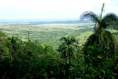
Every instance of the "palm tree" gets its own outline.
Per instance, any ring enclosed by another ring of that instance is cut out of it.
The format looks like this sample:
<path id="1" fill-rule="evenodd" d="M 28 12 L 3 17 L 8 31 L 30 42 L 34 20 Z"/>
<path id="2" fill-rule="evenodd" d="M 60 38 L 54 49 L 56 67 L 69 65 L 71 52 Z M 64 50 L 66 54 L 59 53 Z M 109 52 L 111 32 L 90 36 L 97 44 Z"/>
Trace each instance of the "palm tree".
<path id="1" fill-rule="evenodd" d="M 31 41 L 29 38 L 30 33 L 31 32 L 27 31 L 28 37 L 28 42 L 32 42 Z"/>
<path id="2" fill-rule="evenodd" d="M 76 37 L 72 37 L 68 36 L 67 37 L 63 37 L 60 39 L 62 42 L 62 43 L 59 48 L 58 51 L 61 52 L 61 57 L 63 58 L 67 58 L 67 63 L 66 70 L 67 72 L 66 73 L 67 79 L 71 79 L 69 77 L 70 72 L 69 71 L 71 62 L 70 64 L 70 57 L 76 56 L 75 55 L 75 48 L 73 48 L 77 46 L 73 43 L 77 43 L 76 39 L 74 38 Z"/>
<path id="3" fill-rule="evenodd" d="M 63 41 L 58 50 L 60 53 L 61 51 L 61 57 L 63 58 L 67 58 L 67 64 L 71 63 L 70 62 L 70 56 L 75 56 L 75 50 L 74 46 L 76 46 L 73 44 L 78 42 L 76 41 L 75 37 L 71 37 L 67 36 L 68 37 L 63 37 L 59 40 Z"/>
<path id="4" fill-rule="evenodd" d="M 103 5 L 101 9 L 101 14 L 99 16 L 93 12 L 91 11 L 87 11 L 82 14 L 80 18 L 82 19 L 87 18 L 88 18 L 95 22 L 96 23 L 94 29 L 94 34 L 93 34 L 90 36 L 85 44 L 84 49 L 83 47 L 84 51 L 84 55 L 85 53 L 87 56 L 88 52 L 87 50 L 86 52 L 86 47 L 87 49 L 90 45 L 94 45 L 97 44 L 101 46 L 102 48 L 102 52 L 105 56 L 106 55 L 107 60 L 108 58 L 112 58 L 114 59 L 116 55 L 118 48 L 118 43 L 114 36 L 109 32 L 110 31 L 104 30 L 109 26 L 111 26 L 117 24 L 118 20 L 118 16 L 117 15 L 113 13 L 110 13 L 106 14 L 103 18 L 102 16 L 104 9 L 104 4 L 105 6 L 104 2 Z"/>
<path id="5" fill-rule="evenodd" d="M 18 38 L 13 36 L 12 35 L 11 42 L 12 47 L 11 50 L 11 59 L 14 59 L 14 54 L 16 51 L 18 46 L 16 45 L 18 45 L 17 42 Z"/>
<path id="6" fill-rule="evenodd" d="M 80 18 L 82 19 L 87 18 L 91 19 L 93 21 L 96 23 L 95 29 L 98 29 L 96 28 L 101 27 L 105 29 L 109 26 L 113 25 L 114 24 L 118 21 L 118 16 L 117 15 L 113 13 L 110 13 L 106 14 L 103 18 L 102 16 L 104 9 L 104 4 L 105 6 L 104 2 L 103 5 L 101 9 L 101 14 L 99 16 L 93 12 L 91 11 L 86 11 L 82 14 Z"/>

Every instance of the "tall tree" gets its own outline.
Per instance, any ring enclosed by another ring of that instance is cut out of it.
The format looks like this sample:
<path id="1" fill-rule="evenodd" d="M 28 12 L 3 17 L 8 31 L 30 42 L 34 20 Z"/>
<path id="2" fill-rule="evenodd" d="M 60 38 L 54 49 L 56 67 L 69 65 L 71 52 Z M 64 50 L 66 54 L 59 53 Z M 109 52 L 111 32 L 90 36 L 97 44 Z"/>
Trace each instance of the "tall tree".
<path id="1" fill-rule="evenodd" d="M 85 44 L 84 49 L 83 47 L 84 51 L 84 54 L 87 55 L 88 55 L 88 51 L 86 51 L 86 47 L 87 49 L 90 45 L 94 45 L 97 44 L 101 46 L 102 48 L 102 55 L 103 53 L 105 57 L 106 55 L 107 60 L 109 58 L 114 58 L 116 56 L 118 48 L 118 43 L 114 36 L 109 32 L 110 31 L 104 30 L 109 26 L 111 26 L 117 24 L 118 20 L 118 16 L 117 15 L 113 13 L 109 13 L 104 16 L 104 17 L 102 16 L 103 14 L 105 4 L 103 2 L 103 5 L 101 9 L 101 14 L 99 16 L 93 12 L 91 11 L 87 11 L 82 14 L 80 18 L 82 19 L 87 18 L 91 19 L 92 21 L 96 23 L 94 29 L 94 34 L 93 34 L 90 36 Z"/>
<path id="2" fill-rule="evenodd" d="M 70 64 L 70 57 L 76 56 L 75 55 L 75 50 L 74 46 L 76 46 L 73 44 L 78 42 L 76 41 L 75 37 L 66 36 L 68 37 L 63 37 L 60 39 L 62 42 L 62 43 L 59 48 L 58 51 L 61 52 L 61 56 L 62 58 L 66 58 L 67 60 L 66 73 L 66 75 L 67 79 L 71 79 L 69 77 L 70 72 L 69 71 L 71 62 Z"/>
<path id="3" fill-rule="evenodd" d="M 77 43 L 76 39 L 74 38 L 76 37 L 72 37 L 68 36 L 67 37 L 63 37 L 60 39 L 62 42 L 62 43 L 59 48 L 58 51 L 61 52 L 61 57 L 63 58 L 67 58 L 67 64 L 71 63 L 70 62 L 70 56 L 74 56 L 75 58 L 75 52 L 74 43 Z"/>
<path id="4" fill-rule="evenodd" d="M 14 59 L 14 53 L 16 52 L 17 48 L 17 42 L 18 38 L 13 36 L 12 35 L 11 42 L 12 47 L 11 50 L 11 59 Z"/>

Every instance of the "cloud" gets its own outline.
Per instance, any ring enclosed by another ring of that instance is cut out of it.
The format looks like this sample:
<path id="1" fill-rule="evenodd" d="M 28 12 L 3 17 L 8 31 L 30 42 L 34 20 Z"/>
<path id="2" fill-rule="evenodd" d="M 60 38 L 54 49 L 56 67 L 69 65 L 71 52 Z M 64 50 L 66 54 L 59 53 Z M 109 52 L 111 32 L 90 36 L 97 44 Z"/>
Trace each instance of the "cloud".
<path id="1" fill-rule="evenodd" d="M 26 19 L 24 18 L 28 19 L 43 18 L 77 18 L 75 17 L 79 18 L 80 14 L 87 10 L 96 12 L 98 14 L 100 13 L 101 7 L 103 2 L 105 2 L 105 13 L 107 13 L 111 11 L 112 12 L 117 12 L 118 14 L 117 10 L 118 12 L 118 6 L 116 4 L 117 0 L 116 1 L 116 2 L 112 0 L 0 0 L 0 12 L 1 10 L 0 15 L 1 19 Z"/>

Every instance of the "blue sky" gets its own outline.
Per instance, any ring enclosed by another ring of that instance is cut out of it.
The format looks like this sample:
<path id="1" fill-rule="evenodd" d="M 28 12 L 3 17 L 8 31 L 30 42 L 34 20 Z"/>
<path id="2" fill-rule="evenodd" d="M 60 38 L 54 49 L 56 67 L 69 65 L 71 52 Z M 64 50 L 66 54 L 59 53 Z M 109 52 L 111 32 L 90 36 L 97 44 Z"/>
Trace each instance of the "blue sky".
<path id="1" fill-rule="evenodd" d="M 100 14 L 101 6 L 102 8 L 102 3 L 105 2 L 105 7 L 104 14 L 111 12 L 116 13 L 118 16 L 118 1 L 116 0 L 0 0 L 0 20 L 22 20 L 31 19 L 48 20 L 68 20 L 79 19 L 80 15 L 85 11 L 92 11 L 96 13 L 96 14 Z"/>

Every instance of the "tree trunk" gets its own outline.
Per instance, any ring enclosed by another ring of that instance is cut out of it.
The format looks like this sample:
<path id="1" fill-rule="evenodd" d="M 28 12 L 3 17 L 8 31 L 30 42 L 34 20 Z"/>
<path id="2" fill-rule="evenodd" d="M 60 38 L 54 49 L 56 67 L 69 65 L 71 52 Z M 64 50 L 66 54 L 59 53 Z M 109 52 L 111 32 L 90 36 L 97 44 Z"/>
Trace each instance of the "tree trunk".
<path id="1" fill-rule="evenodd" d="M 14 50 L 12 48 L 11 56 L 11 60 L 13 60 L 14 59 L 13 54 L 14 54 Z"/>

